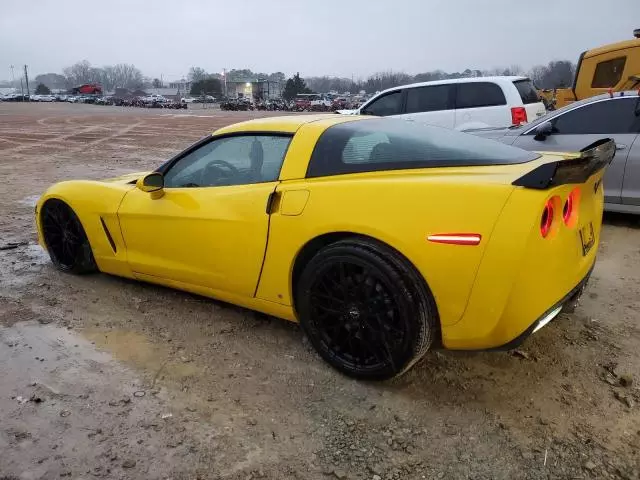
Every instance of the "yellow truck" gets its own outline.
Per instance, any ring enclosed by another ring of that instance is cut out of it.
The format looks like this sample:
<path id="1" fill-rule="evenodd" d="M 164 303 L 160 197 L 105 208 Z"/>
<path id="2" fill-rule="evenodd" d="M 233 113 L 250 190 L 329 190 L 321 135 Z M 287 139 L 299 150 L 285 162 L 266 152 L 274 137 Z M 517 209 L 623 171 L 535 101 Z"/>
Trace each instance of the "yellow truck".
<path id="1" fill-rule="evenodd" d="M 572 87 L 560 89 L 546 90 L 541 93 L 547 104 L 559 108 L 574 101 L 609 92 L 632 90 L 640 88 L 640 28 L 633 31 L 634 38 L 632 39 L 602 46 L 582 53 L 579 57 Z"/>

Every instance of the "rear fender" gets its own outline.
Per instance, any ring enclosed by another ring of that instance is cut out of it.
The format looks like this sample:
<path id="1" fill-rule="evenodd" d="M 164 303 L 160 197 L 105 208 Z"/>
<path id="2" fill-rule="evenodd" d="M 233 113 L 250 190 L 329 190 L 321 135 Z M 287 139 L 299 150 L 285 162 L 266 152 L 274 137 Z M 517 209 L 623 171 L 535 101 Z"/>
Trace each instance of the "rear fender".
<path id="1" fill-rule="evenodd" d="M 338 232 L 348 232 L 373 238 L 395 249 L 411 262 L 424 278 L 435 298 L 442 325 L 456 323 L 464 311 L 479 264 L 497 218 L 514 187 L 502 184 L 483 184 L 474 176 L 460 178 L 433 171 L 392 173 L 383 175 L 355 174 L 348 179 L 335 177 L 282 183 L 278 188 L 279 193 L 304 188 L 310 192 L 304 211 L 299 216 L 282 215 L 279 205 L 272 214 L 267 251 L 257 293 L 257 298 L 286 305 L 292 305 L 293 295 L 292 280 L 296 257 L 308 243 L 321 236 Z M 480 234 L 483 240 L 476 246 L 455 245 L 431 242 L 428 235 L 460 233 L 464 232 Z"/>
<path id="2" fill-rule="evenodd" d="M 455 349 L 481 349 L 498 347 L 509 342 L 525 331 L 546 311 L 558 302 L 587 276 L 594 264 L 600 236 L 604 200 L 602 184 L 603 170 L 613 155 L 606 142 L 584 152 L 583 158 L 552 162 L 553 172 L 530 177 L 524 176 L 514 182 L 516 188 L 502 212 L 484 256 L 464 315 L 458 323 L 442 330 L 444 347 Z M 553 220 L 546 236 L 541 233 L 542 213 L 547 202 L 553 206 Z M 565 203 L 574 192 L 578 193 L 573 215 L 563 219 Z M 585 249 L 583 238 L 586 230 L 591 230 L 591 242 Z M 543 165 L 534 169 L 531 173 L 547 168 Z M 600 151 L 592 150 L 604 146 Z"/>

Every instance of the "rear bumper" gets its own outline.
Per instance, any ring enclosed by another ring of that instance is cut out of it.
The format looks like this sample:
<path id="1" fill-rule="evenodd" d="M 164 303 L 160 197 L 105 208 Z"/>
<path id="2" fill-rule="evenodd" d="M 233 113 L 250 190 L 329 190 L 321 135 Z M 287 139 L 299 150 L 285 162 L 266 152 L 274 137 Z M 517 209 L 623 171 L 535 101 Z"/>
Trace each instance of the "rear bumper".
<path id="1" fill-rule="evenodd" d="M 523 332 L 517 337 L 505 344 L 487 349 L 485 351 L 502 351 L 511 350 L 519 346 L 531 335 L 551 321 L 558 315 L 564 311 L 571 313 L 586 287 L 594 267 L 593 264 L 585 277 L 568 293 L 559 301 L 552 306 L 546 311 Z"/>

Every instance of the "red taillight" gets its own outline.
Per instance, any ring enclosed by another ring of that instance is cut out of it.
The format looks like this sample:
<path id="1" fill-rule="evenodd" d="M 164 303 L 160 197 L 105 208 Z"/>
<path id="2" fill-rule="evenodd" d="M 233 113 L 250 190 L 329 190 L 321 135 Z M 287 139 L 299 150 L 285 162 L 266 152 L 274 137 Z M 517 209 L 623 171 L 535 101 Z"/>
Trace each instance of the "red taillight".
<path id="1" fill-rule="evenodd" d="M 554 209 L 552 200 L 550 198 L 545 205 L 541 218 L 540 230 L 543 238 L 546 238 L 550 231 L 553 221 L 554 213 Z"/>
<path id="2" fill-rule="evenodd" d="M 527 122 L 527 116 L 526 109 L 523 107 L 512 107 L 511 109 L 512 123 L 514 125 L 519 125 Z"/>
<path id="3" fill-rule="evenodd" d="M 563 219 L 566 225 L 567 224 L 568 224 L 570 219 L 573 212 L 573 198 L 571 194 L 567 198 L 563 207 Z"/>
<path id="4" fill-rule="evenodd" d="M 567 226 L 572 227 L 577 224 L 577 220 L 581 193 L 580 189 L 577 186 L 569 195 L 566 200 L 563 207 L 563 221 Z"/>

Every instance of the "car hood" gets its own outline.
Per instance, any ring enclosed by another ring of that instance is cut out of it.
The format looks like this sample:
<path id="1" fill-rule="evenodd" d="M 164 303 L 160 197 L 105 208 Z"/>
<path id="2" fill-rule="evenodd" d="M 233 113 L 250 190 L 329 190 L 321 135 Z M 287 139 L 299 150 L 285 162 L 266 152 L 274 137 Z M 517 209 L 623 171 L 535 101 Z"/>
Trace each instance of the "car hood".
<path id="1" fill-rule="evenodd" d="M 341 110 L 336 110 L 336 113 L 346 115 L 354 115 L 358 114 L 358 110 L 352 109 L 345 109 Z"/>
<path id="2" fill-rule="evenodd" d="M 102 182 L 107 183 L 129 184 L 133 184 L 140 178 L 144 176 L 150 172 L 137 172 L 135 173 L 131 173 L 123 175 L 118 177 L 110 178 L 102 180 Z"/>
<path id="3" fill-rule="evenodd" d="M 493 139 L 497 140 L 501 139 L 506 136 L 514 130 L 507 128 L 479 128 L 477 129 L 471 129 L 463 130 L 464 133 L 467 133 L 485 138 Z"/>

